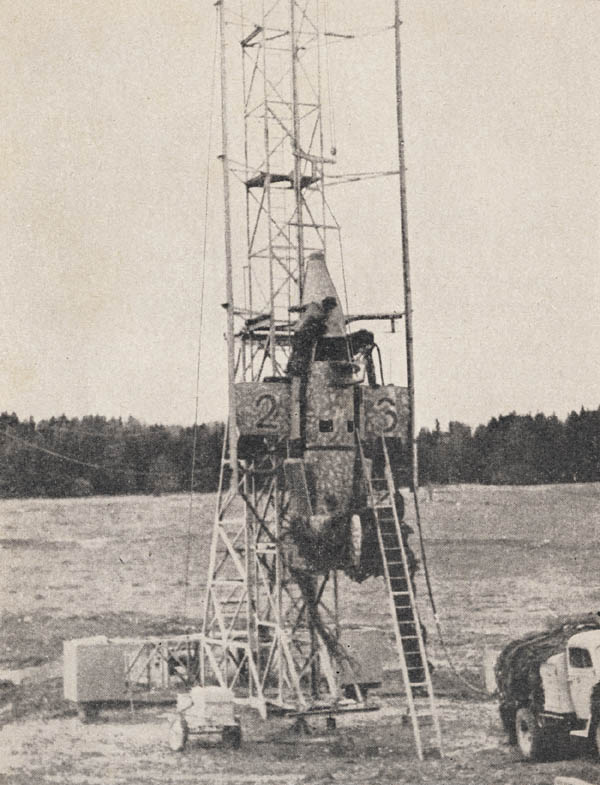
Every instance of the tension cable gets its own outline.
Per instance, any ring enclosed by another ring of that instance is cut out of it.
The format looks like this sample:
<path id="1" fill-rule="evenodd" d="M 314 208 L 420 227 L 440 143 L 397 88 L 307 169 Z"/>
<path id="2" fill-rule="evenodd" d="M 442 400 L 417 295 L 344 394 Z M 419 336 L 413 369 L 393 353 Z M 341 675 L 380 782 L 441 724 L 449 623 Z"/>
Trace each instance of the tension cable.
<path id="1" fill-rule="evenodd" d="M 193 515 L 194 485 L 197 452 L 200 376 L 202 348 L 207 250 L 207 233 L 210 185 L 210 164 L 212 153 L 212 144 L 217 53 L 217 40 L 218 26 L 215 16 L 215 21 L 209 114 L 209 124 L 207 154 L 205 173 L 204 220 L 202 249 L 199 322 L 197 346 L 195 392 L 195 407 L 191 464 L 190 473 L 190 493 L 185 552 L 184 585 L 183 616 L 185 621 L 187 617 L 187 612 L 191 550 L 191 531 Z"/>

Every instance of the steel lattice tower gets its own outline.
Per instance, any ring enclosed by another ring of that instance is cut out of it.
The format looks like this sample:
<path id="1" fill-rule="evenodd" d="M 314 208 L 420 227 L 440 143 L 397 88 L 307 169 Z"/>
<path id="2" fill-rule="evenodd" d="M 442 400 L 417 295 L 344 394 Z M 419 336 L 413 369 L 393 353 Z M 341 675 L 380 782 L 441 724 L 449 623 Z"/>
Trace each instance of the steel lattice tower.
<path id="1" fill-rule="evenodd" d="M 229 175 L 245 193 L 246 255 L 241 266 L 231 253 L 231 279 L 243 283 L 243 306 L 228 302 L 229 316 L 234 325 L 229 334 L 230 382 L 254 382 L 284 375 L 290 349 L 291 327 L 296 318 L 294 308 L 301 304 L 305 256 L 316 251 L 327 252 L 328 234 L 340 232 L 325 199 L 323 167 L 334 160 L 325 157 L 321 78 L 321 62 L 324 34 L 318 0 L 279 0 L 268 5 L 263 2 L 243 3 L 237 14 L 224 2 L 219 3 L 223 71 L 227 67 L 231 33 L 235 31 L 242 61 L 243 162 L 234 160 L 227 149 L 228 131 L 225 124 L 223 159 L 227 189 Z M 231 436 L 224 452 L 211 550 L 203 629 L 214 653 L 203 664 L 221 683 L 246 689 L 250 701 L 264 708 L 266 701 L 302 707 L 319 695 L 331 701 L 336 699 L 336 684 L 324 637 L 335 636 L 338 628 L 336 582 L 327 576 L 315 577 L 302 593 L 290 567 L 285 512 L 288 501 L 277 445 L 260 460 L 237 454 L 234 411 L 230 417 L 228 432 Z M 267 394 L 259 404 L 265 429 L 277 420 L 277 402 Z M 306 601 L 308 591 L 328 627 L 316 631 Z M 222 94 L 228 95 L 227 72 L 222 73 Z M 225 118 L 229 109 L 224 98 L 222 110 Z"/>
<path id="2" fill-rule="evenodd" d="M 268 704 L 294 710 L 339 711 L 342 688 L 359 709 L 365 707 L 360 662 L 345 652 L 338 611 L 337 569 L 360 581 L 368 575 L 382 575 L 418 757 L 423 758 L 425 727 L 430 722 L 434 746 L 441 752 L 441 736 L 422 626 L 415 598 L 412 564 L 398 487 L 406 462 L 411 464 L 413 489 L 417 485 L 414 452 L 411 315 L 399 71 L 397 80 L 405 313 L 345 315 L 327 267 L 330 234 L 340 231 L 326 201 L 324 167 L 335 162 L 325 156 L 321 79 L 321 55 L 324 39 L 319 0 L 280 0 L 254 8 L 245 3 L 234 16 L 220 0 L 222 123 L 227 291 L 229 414 L 211 547 L 202 632 L 200 681 L 234 688 L 265 715 Z M 371 354 L 377 347 L 369 330 L 347 333 L 349 321 L 404 318 L 405 314 L 408 388 L 385 383 L 381 365 L 377 376 Z M 229 151 L 227 56 L 227 30 L 240 31 L 243 162 L 235 162 Z M 245 196 L 246 247 L 241 265 L 233 246 L 230 174 L 234 175 Z M 234 280 L 243 282 L 243 306 L 234 303 Z M 399 13 L 396 5 L 397 62 L 399 66 Z M 310 332 L 310 319 L 322 332 Z M 364 689 L 374 680 L 362 678 Z M 373 563 L 375 549 L 381 563 Z"/>

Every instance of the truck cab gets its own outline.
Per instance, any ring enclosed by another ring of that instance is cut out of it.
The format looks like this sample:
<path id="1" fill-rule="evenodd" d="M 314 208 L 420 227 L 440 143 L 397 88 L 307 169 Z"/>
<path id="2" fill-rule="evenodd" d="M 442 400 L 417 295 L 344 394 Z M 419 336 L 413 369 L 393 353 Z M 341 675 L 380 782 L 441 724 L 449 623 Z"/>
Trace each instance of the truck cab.
<path id="1" fill-rule="evenodd" d="M 562 715 L 574 715 L 576 720 L 588 722 L 592 715 L 592 694 L 595 686 L 600 680 L 600 630 L 588 630 L 574 634 L 568 641 L 565 651 L 551 657 L 539 667 L 544 693 L 544 712 Z"/>
<path id="2" fill-rule="evenodd" d="M 574 634 L 569 638 L 563 651 L 549 657 L 539 665 L 541 688 L 536 697 L 532 694 L 527 705 L 521 705 L 515 715 L 515 740 L 525 758 L 541 760 L 562 755 L 573 737 L 593 740 L 600 755 L 600 629 L 589 629 Z M 543 696 L 543 706 L 540 705 L 539 696 Z"/>
<path id="3" fill-rule="evenodd" d="M 567 649 L 568 680 L 569 690 L 574 711 L 579 719 L 589 720 L 592 715 L 592 694 L 595 686 L 600 680 L 600 631 L 588 631 L 577 634 L 570 639 Z"/>

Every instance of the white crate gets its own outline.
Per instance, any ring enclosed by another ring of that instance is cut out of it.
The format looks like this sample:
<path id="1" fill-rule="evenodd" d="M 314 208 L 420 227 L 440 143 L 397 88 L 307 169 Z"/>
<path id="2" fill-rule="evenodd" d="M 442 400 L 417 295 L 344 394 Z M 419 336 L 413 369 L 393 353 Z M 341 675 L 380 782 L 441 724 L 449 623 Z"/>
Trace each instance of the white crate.
<path id="1" fill-rule="evenodd" d="M 113 644 L 104 636 L 65 641 L 63 648 L 64 655 L 63 668 L 64 698 L 76 702 L 95 702 L 124 699 L 126 692 L 126 646 Z"/>

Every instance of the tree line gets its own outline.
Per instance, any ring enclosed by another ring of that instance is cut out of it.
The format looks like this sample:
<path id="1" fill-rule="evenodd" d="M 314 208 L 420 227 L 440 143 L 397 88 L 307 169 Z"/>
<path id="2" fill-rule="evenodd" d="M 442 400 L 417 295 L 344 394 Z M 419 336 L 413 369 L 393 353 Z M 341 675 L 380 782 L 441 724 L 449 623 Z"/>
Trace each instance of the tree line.
<path id="1" fill-rule="evenodd" d="M 441 431 L 438 421 L 433 431 L 422 429 L 418 437 L 419 475 L 421 484 L 472 483 L 503 485 L 524 485 L 600 481 L 600 407 L 596 410 L 581 409 L 579 413 L 572 411 L 564 422 L 555 416 L 510 414 L 492 418 L 487 425 L 480 425 L 473 433 L 470 427 L 458 422 L 450 422 L 448 432 Z"/>
<path id="2" fill-rule="evenodd" d="M 0 498 L 44 496 L 52 497 L 81 496 L 96 494 L 139 494 L 190 491 L 192 458 L 194 447 L 194 428 L 143 424 L 131 417 L 125 421 L 97 416 L 70 419 L 64 416 L 36 422 L 32 419 L 20 422 L 16 415 L 4 413 L 0 417 Z M 196 452 L 194 476 L 194 490 L 205 492 L 217 490 L 224 428 L 220 422 L 198 425 L 196 436 Z"/>
<path id="3" fill-rule="evenodd" d="M 70 419 L 64 416 L 36 422 L 32 419 L 22 421 L 14 414 L 3 413 L 0 417 L 0 498 L 45 496 L 52 497 L 81 496 L 96 494 L 139 494 L 190 491 L 194 428 L 143 424 L 131 417 L 125 421 L 97 416 Z M 479 483 L 484 484 L 532 484 L 600 481 L 600 408 L 571 413 L 564 422 L 555 416 L 510 414 L 492 419 L 474 430 L 459 422 L 450 422 L 448 430 L 443 432 L 438 421 L 434 430 L 422 429 L 418 436 L 419 484 Z M 217 489 L 225 428 L 222 423 L 209 423 L 197 426 L 194 491 L 211 492 Z"/>

